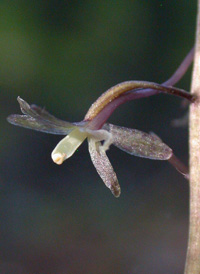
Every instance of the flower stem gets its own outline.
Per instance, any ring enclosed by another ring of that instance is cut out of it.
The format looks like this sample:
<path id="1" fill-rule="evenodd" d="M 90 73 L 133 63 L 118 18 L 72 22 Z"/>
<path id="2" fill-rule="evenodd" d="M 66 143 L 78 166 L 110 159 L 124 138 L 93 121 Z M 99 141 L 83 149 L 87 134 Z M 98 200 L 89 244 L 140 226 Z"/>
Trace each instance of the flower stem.
<path id="1" fill-rule="evenodd" d="M 189 179 L 188 168 L 189 167 L 187 167 L 173 154 L 171 158 L 168 160 L 171 165 L 172 163 L 172 167 L 173 165 L 175 169 L 176 168 L 178 172 L 179 172 L 187 179 Z"/>
<path id="2" fill-rule="evenodd" d="M 122 104 L 126 103 L 125 102 L 133 100 L 147 97 L 161 93 L 161 91 L 159 90 L 151 89 L 145 88 L 147 89 L 141 89 L 137 90 L 133 89 L 126 92 L 121 95 L 113 100 L 103 108 L 103 110 L 92 120 L 91 125 L 92 129 L 97 129 L 101 128 L 116 108 Z M 161 84 L 164 86 L 172 86 L 176 84 L 183 76 L 188 69 L 192 62 L 194 57 L 194 48 L 192 48 L 180 65 L 174 73 L 168 80 Z M 194 97 L 190 94 L 183 92 L 182 94 L 181 92 L 177 95 L 182 97 L 191 101 L 195 101 L 195 95 Z"/>
<path id="3" fill-rule="evenodd" d="M 195 103 L 191 104 L 190 109 L 190 124 L 189 129 L 190 135 L 189 139 L 190 151 L 190 210 L 189 233 L 189 238 L 187 254 L 185 270 L 185 274 L 200 274 L 200 108 L 199 99 Z M 192 86 L 191 90 L 193 94 L 195 94 L 200 98 L 200 0 L 198 0 L 198 13 L 197 20 L 196 41 L 195 52 L 194 67 L 192 81 Z"/>

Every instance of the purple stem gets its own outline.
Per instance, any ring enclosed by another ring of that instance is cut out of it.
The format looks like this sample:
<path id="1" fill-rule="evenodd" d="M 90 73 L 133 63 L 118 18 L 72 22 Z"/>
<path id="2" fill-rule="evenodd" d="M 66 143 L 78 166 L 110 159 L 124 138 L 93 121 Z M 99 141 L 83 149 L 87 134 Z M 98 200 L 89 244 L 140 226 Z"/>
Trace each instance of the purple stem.
<path id="1" fill-rule="evenodd" d="M 186 166 L 173 154 L 171 158 L 168 160 L 171 165 L 175 167 L 177 171 L 181 173 L 185 178 L 189 180 L 189 171 L 187 166 Z"/>
<path id="2" fill-rule="evenodd" d="M 172 86 L 176 84 L 184 75 L 188 69 L 192 62 L 194 58 L 194 47 L 193 47 L 184 59 L 180 65 L 174 73 L 168 80 L 163 83 L 163 85 L 170 86 Z"/>
<path id="3" fill-rule="evenodd" d="M 111 102 L 90 122 L 90 128 L 94 129 L 100 129 L 104 124 L 117 107 L 126 102 L 129 101 L 133 100 L 147 97 L 161 93 L 161 91 L 150 89 L 140 89 L 136 90 L 130 91 L 122 95 Z M 192 48 L 175 72 L 169 79 L 162 84 L 163 85 L 168 86 L 172 86 L 176 84 L 183 76 L 184 75 L 191 64 L 193 60 L 194 56 L 194 48 Z"/>

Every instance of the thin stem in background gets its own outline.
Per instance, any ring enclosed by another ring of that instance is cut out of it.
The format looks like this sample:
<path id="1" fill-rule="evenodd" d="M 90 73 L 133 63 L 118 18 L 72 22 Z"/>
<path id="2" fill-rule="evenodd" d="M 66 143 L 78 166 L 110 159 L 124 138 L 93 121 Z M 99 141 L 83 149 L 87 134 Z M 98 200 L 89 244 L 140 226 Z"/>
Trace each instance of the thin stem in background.
<path id="1" fill-rule="evenodd" d="M 190 109 L 189 141 L 190 151 L 190 210 L 189 233 L 189 237 L 187 254 L 185 270 L 185 274 L 200 274 L 200 108 L 199 99 L 195 103 L 191 104 Z M 196 41 L 195 52 L 194 67 L 192 79 L 192 83 L 191 92 L 197 95 L 200 99 L 200 0 L 198 0 L 198 13 L 197 18 Z"/>

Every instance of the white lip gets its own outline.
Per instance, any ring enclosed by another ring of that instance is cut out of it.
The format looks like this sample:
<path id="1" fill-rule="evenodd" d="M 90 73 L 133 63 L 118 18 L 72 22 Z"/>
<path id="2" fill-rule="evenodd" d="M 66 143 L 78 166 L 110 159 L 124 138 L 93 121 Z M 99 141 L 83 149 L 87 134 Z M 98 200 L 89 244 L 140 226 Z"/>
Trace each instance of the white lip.
<path id="1" fill-rule="evenodd" d="M 62 164 L 64 160 L 65 160 L 72 156 L 76 150 L 82 143 L 86 138 L 87 137 L 87 133 L 86 132 L 82 132 L 77 128 L 75 128 L 72 132 L 60 141 L 53 151 L 51 155 L 53 161 L 57 164 Z"/>

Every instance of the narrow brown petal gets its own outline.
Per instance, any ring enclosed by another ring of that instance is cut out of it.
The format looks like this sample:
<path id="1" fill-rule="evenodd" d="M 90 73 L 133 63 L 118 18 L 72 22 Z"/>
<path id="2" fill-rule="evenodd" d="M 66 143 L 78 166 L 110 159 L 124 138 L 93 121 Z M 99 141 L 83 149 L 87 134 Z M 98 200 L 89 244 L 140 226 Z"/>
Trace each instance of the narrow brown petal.
<path id="1" fill-rule="evenodd" d="M 89 151 L 91 158 L 92 161 L 99 175 L 107 187 L 111 190 L 112 194 L 116 197 L 119 197 L 121 192 L 120 185 L 119 185 L 117 177 L 109 160 L 105 152 L 102 148 L 100 142 L 94 142 L 96 141 L 92 138 L 88 138 Z"/>
<path id="2" fill-rule="evenodd" d="M 113 101 L 127 93 L 127 92 L 132 91 L 139 89 L 151 89 L 156 90 L 160 92 L 178 96 L 187 99 L 192 102 L 196 101 L 196 96 L 193 95 L 185 91 L 186 90 L 179 89 L 175 87 L 170 86 L 166 86 L 151 82 L 143 81 L 127 81 L 118 84 L 112 87 L 105 92 L 92 104 L 85 117 L 84 120 L 89 121 L 90 121 L 96 117 L 103 109 Z"/>

